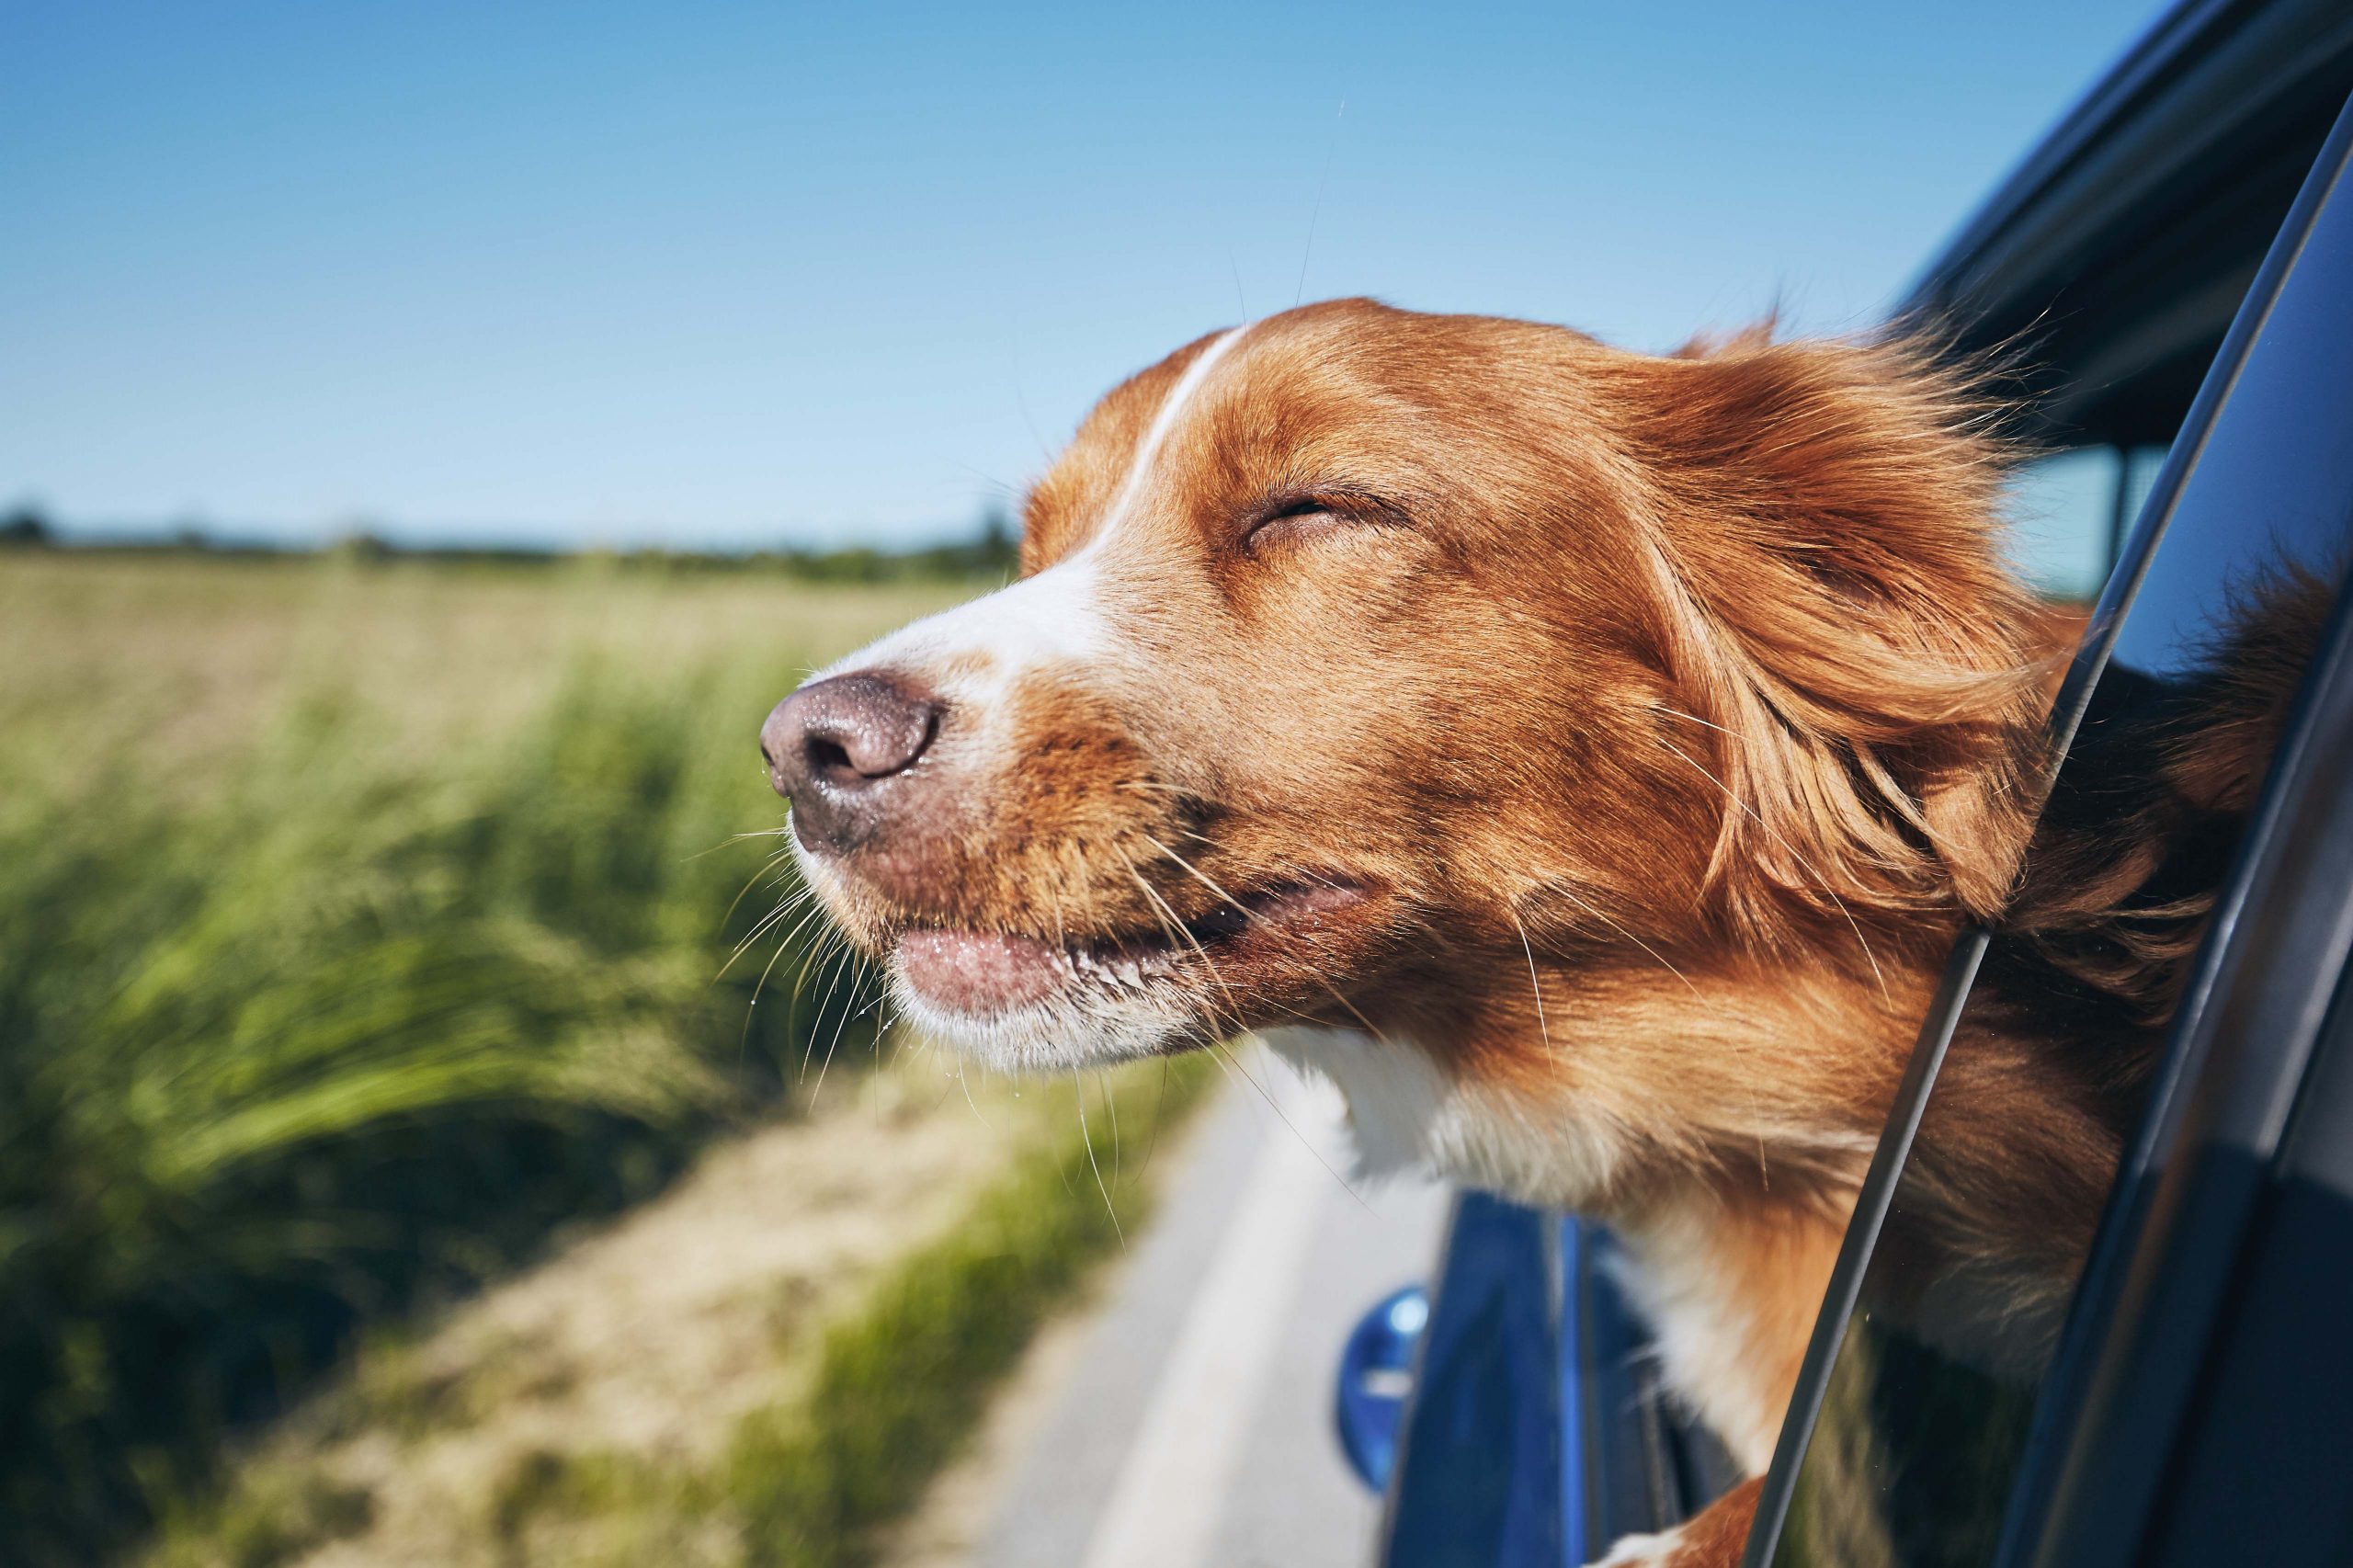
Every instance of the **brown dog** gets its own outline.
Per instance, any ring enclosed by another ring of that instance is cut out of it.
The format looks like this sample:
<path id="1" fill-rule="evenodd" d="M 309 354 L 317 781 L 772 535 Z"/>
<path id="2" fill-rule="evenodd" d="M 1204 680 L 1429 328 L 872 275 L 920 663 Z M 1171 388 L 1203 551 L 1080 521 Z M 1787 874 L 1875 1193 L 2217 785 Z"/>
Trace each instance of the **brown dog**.
<path id="1" fill-rule="evenodd" d="M 1907 343 L 1772 343 L 1757 334 L 1664 358 L 1621 352 L 1555 326 L 1406 313 L 1358 300 L 1313 306 L 1199 340 L 1109 392 L 1028 499 L 1021 581 L 852 654 L 779 705 L 762 733 L 807 879 L 928 1030 L 1005 1068 L 1074 1067 L 1185 1050 L 1250 1028 L 1342 1087 L 1369 1166 L 1409 1165 L 1609 1220 L 1633 1253 L 1668 1380 L 1754 1474 L 1766 1463 L 1860 1175 L 1954 931 L 2004 904 L 2030 824 L 2054 622 L 2005 572 L 1994 517 L 2004 460 L 1968 387 Z M 2063 1209 L 2068 1247 L 2087 1232 L 2117 1145 L 2113 1108 L 2049 1096 L 2038 1045 L 1972 1055 L 2005 1161 L 2046 1161 L 2075 1176 L 2007 1214 L 1982 1196 L 2017 1187 L 1996 1169 L 1957 1173 L 1968 1247 Z M 1630 1544 L 1620 1561 L 1711 1562 L 1739 1551 L 1749 1487 L 1679 1537 Z"/>

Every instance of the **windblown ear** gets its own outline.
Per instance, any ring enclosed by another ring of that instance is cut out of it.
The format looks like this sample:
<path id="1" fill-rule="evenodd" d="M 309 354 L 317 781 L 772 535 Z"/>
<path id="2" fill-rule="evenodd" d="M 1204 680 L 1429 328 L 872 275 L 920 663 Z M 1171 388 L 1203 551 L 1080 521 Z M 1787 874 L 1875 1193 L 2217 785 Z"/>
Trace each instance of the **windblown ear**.
<path id="1" fill-rule="evenodd" d="M 1728 799 L 1709 875 L 1737 920 L 1763 936 L 1794 906 L 1891 914 L 1942 907 L 1990 915 L 2006 893 L 2025 830 L 2026 751 L 2038 729 L 2045 681 L 2037 641 L 2046 616 L 2004 568 L 1995 515 L 2005 452 L 1987 433 L 1992 409 L 1915 343 L 1770 342 L 1750 334 L 1696 358 L 1648 360 L 1632 437 L 1653 498 L 1650 524 L 1661 653 L 1691 711 L 1663 715 L 1663 744 L 1708 767 Z"/>

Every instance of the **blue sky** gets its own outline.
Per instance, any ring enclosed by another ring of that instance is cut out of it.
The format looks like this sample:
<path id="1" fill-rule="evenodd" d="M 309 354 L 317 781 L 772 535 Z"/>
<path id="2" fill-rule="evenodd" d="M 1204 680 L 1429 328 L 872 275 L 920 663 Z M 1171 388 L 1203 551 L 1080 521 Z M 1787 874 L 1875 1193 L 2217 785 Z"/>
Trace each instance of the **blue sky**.
<path id="1" fill-rule="evenodd" d="M 1310 298 L 1368 292 L 1404 305 L 1563 320 L 1630 346 L 1659 348 L 1779 304 L 1797 325 L 1834 329 L 1868 324 L 1972 205 L 2153 17 L 2148 0 L 1921 5 L 1162 6 L 1131 8 L 904 5 L 256 5 L 0 0 L 9 105 L 0 141 L 0 505 L 28 499 L 85 525 L 184 520 L 305 539 L 367 519 L 414 538 L 730 544 L 921 540 L 967 529 L 987 501 L 1017 492 L 1105 387 L 1203 330 Z"/>

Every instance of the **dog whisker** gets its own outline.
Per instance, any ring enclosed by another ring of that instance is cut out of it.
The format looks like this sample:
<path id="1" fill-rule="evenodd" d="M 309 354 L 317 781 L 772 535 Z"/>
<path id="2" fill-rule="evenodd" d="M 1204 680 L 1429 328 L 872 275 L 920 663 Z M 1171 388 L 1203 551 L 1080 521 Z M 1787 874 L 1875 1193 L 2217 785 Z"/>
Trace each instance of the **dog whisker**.
<path id="1" fill-rule="evenodd" d="M 1604 910 L 1579 895 L 1564 882 L 1547 883 L 1547 890 L 1566 899 L 1607 925 L 1671 973 L 1697 996 L 1700 990 L 1682 970 Z"/>
<path id="2" fill-rule="evenodd" d="M 1154 1152 L 1171 1070 L 1171 1061 L 1164 1055 L 1161 1065 L 1163 1069 L 1157 1087 L 1151 1119 L 1149 1122 L 1147 1142 L 1137 1179 L 1140 1183 L 1148 1175 Z"/>
<path id="3" fill-rule="evenodd" d="M 777 907 L 762 917 L 731 952 L 728 958 L 712 978 L 714 983 L 724 977 L 737 960 L 770 929 L 814 898 L 813 892 L 804 888 L 780 903 Z"/>
<path id="4" fill-rule="evenodd" d="M 785 849 L 770 857 L 750 874 L 722 914 L 720 924 L 722 927 L 733 915 L 744 898 L 756 883 L 782 860 L 789 858 L 790 851 Z"/>
<path id="5" fill-rule="evenodd" d="M 1118 1187 L 1120 1177 L 1121 1147 L 1116 1099 L 1106 1077 L 1098 1073 L 1096 1078 L 1098 1092 L 1103 1098 L 1112 1134 L 1114 1159 L 1112 1181 Z"/>
<path id="6" fill-rule="evenodd" d="M 971 1091 L 964 1064 L 960 1062 L 954 1078 L 962 1092 L 972 1113 L 982 1125 L 995 1131 L 995 1126 L 982 1111 Z"/>
<path id="7" fill-rule="evenodd" d="M 1226 1059 L 1233 1068 L 1257 1094 L 1286 1129 L 1348 1196 L 1368 1212 L 1371 1212 L 1370 1206 L 1345 1177 L 1327 1161 L 1313 1141 L 1292 1121 L 1275 1096 L 1248 1072 L 1224 1043 L 1211 1041 L 1211 1049 Z"/>
<path id="8" fill-rule="evenodd" d="M 1227 1000 L 1237 1031 L 1242 1026 L 1241 1013 L 1224 977 L 1200 941 L 1184 924 L 1132 863 L 1129 862 L 1126 867 L 1129 875 L 1154 909 L 1156 918 L 1169 935 L 1190 947 Z M 1216 1022 L 1214 1005 L 1211 1007 L 1212 1022 Z"/>
<path id="9" fill-rule="evenodd" d="M 847 940 L 837 938 L 832 951 L 824 991 L 817 1004 L 811 1038 L 804 1049 L 800 1076 L 805 1079 L 809 1063 L 814 1050 L 814 1028 L 822 1027 L 822 1020 L 845 975 L 859 959 L 857 951 Z M 821 1068 L 818 1086 L 822 1088 L 823 1072 Z"/>
<path id="10" fill-rule="evenodd" d="M 1548 1055 L 1555 1054 L 1549 1034 L 1549 1027 L 1546 1019 L 1542 994 L 1532 949 L 1527 932 L 1517 913 L 1506 905 L 1506 910 L 1520 937 L 1527 961 L 1540 1029 L 1540 1034 Z"/>
<path id="11" fill-rule="evenodd" d="M 1665 704 L 1657 704 L 1654 710 L 1675 717 L 1683 719 L 1728 735 L 1737 737 L 1736 732 L 1713 722 Z"/>
<path id="12" fill-rule="evenodd" d="M 838 1019 L 819 1069 L 817 1080 L 812 1090 L 811 1098 L 813 1106 L 824 1085 L 824 1077 L 848 1024 L 857 1017 L 862 1017 L 867 1008 L 854 1015 L 847 1011 L 848 1002 L 855 997 L 858 986 L 865 982 L 868 974 L 865 957 L 856 948 L 844 944 L 850 961 L 844 967 L 851 982 L 851 989 L 844 1003 L 845 1011 Z M 819 1018 L 824 1012 L 821 1005 Z"/>
<path id="13" fill-rule="evenodd" d="M 1083 1076 L 1074 1080 L 1082 1141 L 1086 1147 L 1091 1170 L 1122 1251 L 1126 1249 L 1124 1232 L 1118 1216 L 1109 1187 L 1106 1183 L 1099 1164 L 1086 1113 L 1086 1085 Z"/>
<path id="14" fill-rule="evenodd" d="M 755 1010 L 776 967 L 811 921 L 824 913 L 821 904 L 807 912 L 779 942 L 775 950 L 763 967 L 746 1004 L 745 1021 L 739 1039 L 739 1062 L 748 1050 L 748 1041 Z M 788 1005 L 788 1031 L 795 1014 L 794 1006 Z M 798 983 L 791 1001 L 797 1005 Z M 730 958 L 729 968 L 735 961 Z"/>
<path id="15" fill-rule="evenodd" d="M 1258 919 L 1256 914 L 1211 879 L 1147 831 L 1141 835 L 1178 867 L 1200 882 L 1221 900 L 1251 919 Z"/>
<path id="16" fill-rule="evenodd" d="M 1750 804 L 1711 771 L 1669 743 L 1661 740 L 1660 744 L 1715 784 L 1733 805 L 1745 812 L 1801 868 L 1815 878 L 1820 890 L 1831 901 L 1853 931 L 1884 1000 L 1892 1003 L 1892 994 L 1883 973 L 1861 927 L 1821 872 L 1809 862 Z"/>
<path id="17" fill-rule="evenodd" d="M 813 903 L 808 905 L 779 941 L 776 951 L 771 957 L 767 969 L 771 970 L 785 952 L 794 946 L 801 937 L 813 924 L 825 919 L 826 914 L 822 905 Z M 714 980 L 714 983 L 731 969 L 737 960 L 732 955 Z M 748 947 L 756 937 L 756 932 L 755 937 L 747 938 L 745 946 Z M 773 929 L 773 923 L 764 922 L 767 928 Z M 767 971 L 763 970 L 763 983 Z"/>
<path id="18" fill-rule="evenodd" d="M 1199 881 L 1213 894 L 1239 912 L 1251 923 L 1264 924 L 1263 916 L 1242 902 L 1185 858 L 1149 833 L 1143 833 L 1142 836 L 1176 865 Z M 1312 971 L 1316 982 L 1377 1040 L 1381 1033 L 1361 1011 L 1319 971 Z M 1339 884 L 1323 881 L 1310 874 L 1306 880 L 1322 881 L 1322 886 L 1336 887 Z"/>
<path id="19" fill-rule="evenodd" d="M 729 835 L 717 844 L 682 858 L 682 863 L 689 864 L 751 839 L 780 837 L 790 829 L 785 827 L 742 831 Z M 779 850 L 779 855 L 790 853 Z M 773 856 L 769 863 L 775 863 Z"/>

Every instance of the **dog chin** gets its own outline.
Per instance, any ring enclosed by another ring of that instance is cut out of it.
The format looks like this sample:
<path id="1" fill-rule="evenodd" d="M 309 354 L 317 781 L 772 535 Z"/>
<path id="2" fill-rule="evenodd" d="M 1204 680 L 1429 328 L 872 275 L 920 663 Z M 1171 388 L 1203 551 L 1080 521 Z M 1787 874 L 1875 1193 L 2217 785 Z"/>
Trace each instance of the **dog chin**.
<path id="1" fill-rule="evenodd" d="M 891 996 L 900 1017 L 926 1037 L 993 1069 L 1011 1074 L 1071 1072 L 1170 1054 L 1204 1041 L 1187 1011 L 1147 994 L 1059 994 L 1006 1009 L 982 1013 L 945 1005 L 909 983 L 901 961 L 894 956 L 891 967 Z"/>

